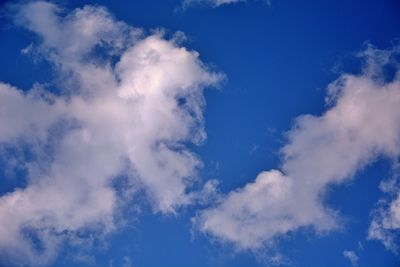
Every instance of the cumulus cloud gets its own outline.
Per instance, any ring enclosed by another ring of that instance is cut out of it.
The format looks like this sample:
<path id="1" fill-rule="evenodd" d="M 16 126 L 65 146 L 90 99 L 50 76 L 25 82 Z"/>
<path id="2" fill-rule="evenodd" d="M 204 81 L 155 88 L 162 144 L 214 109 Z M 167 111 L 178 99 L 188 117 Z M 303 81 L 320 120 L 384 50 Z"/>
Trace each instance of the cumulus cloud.
<path id="1" fill-rule="evenodd" d="M 57 85 L 51 90 L 39 85 L 28 91 L 23 91 L 5 83 L 0 83 L 0 145 L 5 159 L 8 147 L 29 149 L 30 157 L 21 163 L 26 171 L 26 186 L 0 196 L 0 253 L 2 261 L 19 264 L 44 264 L 54 259 L 60 246 L 67 240 L 71 244 L 83 243 L 79 239 L 87 231 L 96 231 L 98 236 L 112 232 L 118 225 L 116 214 L 121 203 L 132 197 L 132 191 L 142 191 L 155 213 L 175 213 L 177 209 L 192 202 L 196 195 L 191 189 L 196 179 L 196 171 L 202 165 L 197 156 L 186 148 L 185 144 L 189 142 L 199 144 L 205 139 L 203 113 L 204 106 L 203 89 L 217 84 L 223 76 L 210 70 L 200 61 L 198 53 L 180 46 L 172 39 L 165 39 L 161 32 L 146 36 L 143 32 L 113 18 L 104 7 L 86 6 L 67 13 L 55 4 L 39 1 L 17 6 L 15 22 L 36 34 L 40 41 L 25 52 L 33 51 L 51 64 L 57 77 Z M 127 181 L 116 188 L 116 181 L 123 178 Z"/>
<path id="2" fill-rule="evenodd" d="M 358 266 L 358 258 L 357 254 L 353 251 L 343 251 L 343 256 L 348 259 L 353 267 Z"/>
<path id="3" fill-rule="evenodd" d="M 332 230 L 340 226 L 338 212 L 330 208 L 324 202 L 324 193 L 329 185 L 342 183 L 349 179 L 360 169 L 371 163 L 380 155 L 394 160 L 400 153 L 400 79 L 399 66 L 397 61 L 400 49 L 396 47 L 390 50 L 379 50 L 370 45 L 360 55 L 365 62 L 363 71 L 360 75 L 344 74 L 328 86 L 326 102 L 329 107 L 321 116 L 303 115 L 296 119 L 293 127 L 288 133 L 288 143 L 281 149 L 282 163 L 280 170 L 262 171 L 254 181 L 225 195 L 216 205 L 200 212 L 194 219 L 195 226 L 202 232 L 221 241 L 234 244 L 237 248 L 256 250 L 273 244 L 278 238 L 295 231 L 307 228 L 313 229 L 318 233 Z M 398 201 L 391 204 L 393 216 L 397 215 Z"/>

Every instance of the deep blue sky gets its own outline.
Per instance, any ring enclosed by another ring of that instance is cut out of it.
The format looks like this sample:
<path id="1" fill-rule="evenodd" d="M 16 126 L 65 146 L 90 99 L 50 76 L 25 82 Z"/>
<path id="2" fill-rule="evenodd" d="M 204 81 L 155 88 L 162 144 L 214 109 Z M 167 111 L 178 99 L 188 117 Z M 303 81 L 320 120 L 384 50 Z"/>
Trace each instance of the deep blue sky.
<path id="1" fill-rule="evenodd" d="M 213 8 L 190 8 L 183 12 L 174 11 L 180 4 L 180 0 L 112 1 L 57 1 L 69 9 L 91 4 L 106 6 L 115 17 L 132 25 L 146 29 L 165 28 L 168 33 L 183 31 L 189 38 L 185 46 L 199 52 L 202 60 L 227 76 L 219 90 L 211 89 L 205 92 L 207 105 L 205 113 L 207 140 L 202 146 L 193 148 L 200 156 L 204 163 L 202 174 L 204 179 L 220 179 L 220 188 L 224 193 L 249 183 L 260 171 L 275 168 L 279 163 L 279 149 L 285 141 L 284 132 L 289 130 L 296 116 L 306 113 L 317 115 L 323 113 L 326 86 L 337 77 L 341 71 L 358 72 L 358 65 L 353 56 L 367 41 L 380 48 L 390 47 L 393 41 L 400 36 L 400 2 L 395 0 L 337 0 L 320 1 L 272 0 L 270 6 L 262 1 L 252 1 Z M 197 210 L 193 208 L 186 208 L 176 216 L 153 215 L 149 210 L 144 209 L 131 228 L 122 229 L 110 238 L 107 247 L 93 251 L 97 266 L 109 266 L 110 259 L 114 261 L 114 266 L 122 266 L 124 256 L 129 256 L 133 266 L 153 267 L 204 266 L 265 266 L 265 262 L 248 252 L 236 252 L 229 247 L 210 240 L 198 233 L 193 234 L 190 219 Z M 297 232 L 281 242 L 280 251 L 292 261 L 293 266 L 350 266 L 349 261 L 343 257 L 343 250 L 355 250 L 359 256 L 359 267 L 394 267 L 400 265 L 400 259 L 377 242 L 365 240 L 369 222 L 370 210 L 380 197 L 378 186 L 380 180 L 389 175 L 390 164 L 381 160 L 356 175 L 353 182 L 332 188 L 326 200 L 329 206 L 339 209 L 347 221 L 344 230 L 323 236 L 317 236 L 311 232 Z M 19 52 L 32 41 L 32 34 L 13 26 L 3 16 L 0 31 L 0 80 L 25 89 L 29 89 L 34 81 L 44 82 L 52 80 L 52 74 L 46 63 L 36 63 Z M 66 249 L 52 266 L 87 266 L 87 264 L 74 261 Z M 6 181 L 2 173 L 0 188 L 1 194 L 10 190 L 16 185 Z M 364 249 L 357 248 L 360 241 Z"/>

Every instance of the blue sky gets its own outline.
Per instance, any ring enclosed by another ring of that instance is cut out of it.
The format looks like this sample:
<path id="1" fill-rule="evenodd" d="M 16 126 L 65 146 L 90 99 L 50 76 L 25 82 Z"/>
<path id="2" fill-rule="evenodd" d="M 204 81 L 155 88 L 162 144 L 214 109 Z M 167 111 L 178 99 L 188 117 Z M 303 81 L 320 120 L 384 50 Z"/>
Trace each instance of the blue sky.
<path id="1" fill-rule="evenodd" d="M 44 1 L 4 2 L 1 7 L 0 33 L 0 266 L 104 266 L 108 267 L 153 266 L 377 266 L 394 267 L 399 265 L 400 201 L 400 185 L 398 161 L 400 157 L 400 4 L 395 0 L 372 1 L 307 1 L 279 0 L 215 1 L 211 0 L 181 1 L 77 1 Z"/>

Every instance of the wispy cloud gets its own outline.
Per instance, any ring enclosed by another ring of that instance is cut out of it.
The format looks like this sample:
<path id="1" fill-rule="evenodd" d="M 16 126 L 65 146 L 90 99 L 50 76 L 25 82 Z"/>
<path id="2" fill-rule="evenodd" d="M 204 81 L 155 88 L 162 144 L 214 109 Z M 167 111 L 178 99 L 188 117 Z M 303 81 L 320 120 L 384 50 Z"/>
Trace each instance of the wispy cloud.
<path id="1" fill-rule="evenodd" d="M 184 9 L 186 8 L 195 6 L 200 7 L 209 7 L 216 8 L 222 6 L 234 4 L 242 2 L 247 2 L 247 0 L 183 0 L 182 3 L 181 7 Z M 260 0 L 263 1 L 265 4 L 270 5 L 271 3 L 271 1 L 269 0 Z"/>
<path id="2" fill-rule="evenodd" d="M 281 169 L 261 172 L 254 181 L 229 193 L 220 199 L 218 204 L 201 212 L 194 219 L 195 226 L 202 232 L 223 242 L 231 243 L 240 249 L 256 250 L 273 244 L 279 237 L 304 228 L 311 228 L 318 232 L 328 231 L 340 226 L 338 212 L 324 205 L 324 193 L 330 184 L 340 184 L 351 178 L 357 171 L 375 160 L 380 154 L 395 160 L 400 154 L 400 78 L 398 57 L 399 45 L 390 50 L 380 50 L 369 45 L 360 55 L 365 62 L 363 71 L 360 75 L 344 74 L 328 86 L 326 101 L 329 108 L 322 116 L 304 115 L 297 118 L 293 127 L 288 133 L 288 142 L 281 151 L 283 157 Z M 384 70 L 390 65 L 396 70 L 393 77 L 387 76 Z M 394 215 L 399 205 L 395 201 L 391 206 Z"/>
<path id="3" fill-rule="evenodd" d="M 143 190 L 154 212 L 175 213 L 176 209 L 190 203 L 195 195 L 190 189 L 196 177 L 196 171 L 202 162 L 184 146 L 188 141 L 197 144 L 206 138 L 203 128 L 203 88 L 216 85 L 222 76 L 209 70 L 199 59 L 199 54 L 178 45 L 174 39 L 165 39 L 161 32 L 146 36 L 143 31 L 116 20 L 103 7 L 87 6 L 67 13 L 59 7 L 51 3 L 38 1 L 18 6 L 15 22 L 38 35 L 41 41 L 29 49 L 52 64 L 58 80 L 56 91 L 51 92 L 41 85 L 25 92 L 5 83 L 0 83 L 0 144 L 15 147 L 23 146 L 29 148 L 32 158 L 25 165 L 27 172 L 27 187 L 19 188 L 0 197 L 0 259 L 19 264 L 36 264 L 49 263 L 57 254 L 58 248 L 65 241 L 73 242 L 86 231 L 95 231 L 99 236 L 112 232 L 118 225 L 115 216 L 120 204 L 136 190 Z M 114 181 L 122 177 L 127 180 L 118 193 L 113 185 Z"/>
<path id="4" fill-rule="evenodd" d="M 245 2 L 248 0 L 183 0 L 182 4 L 182 8 L 186 9 L 185 8 L 193 6 L 207 6 L 216 8 L 217 7 L 224 5 L 232 4 L 241 2 Z"/>
<path id="5" fill-rule="evenodd" d="M 353 251 L 343 251 L 343 256 L 348 259 L 353 267 L 359 266 L 358 265 L 358 258 L 357 254 Z"/>
<path id="6" fill-rule="evenodd" d="M 400 231 L 400 178 L 398 174 L 399 168 L 398 164 L 396 164 L 395 175 L 390 179 L 381 182 L 380 189 L 386 194 L 383 198 L 379 200 L 372 212 L 372 218 L 368 232 L 368 238 L 372 240 L 378 240 L 389 250 L 398 255 Z"/>

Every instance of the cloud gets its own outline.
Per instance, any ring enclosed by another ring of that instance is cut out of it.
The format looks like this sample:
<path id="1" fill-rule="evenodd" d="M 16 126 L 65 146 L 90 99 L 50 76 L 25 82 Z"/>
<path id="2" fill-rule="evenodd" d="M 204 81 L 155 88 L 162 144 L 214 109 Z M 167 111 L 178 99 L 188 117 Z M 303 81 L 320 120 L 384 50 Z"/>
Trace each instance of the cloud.
<path id="1" fill-rule="evenodd" d="M 393 160 L 400 155 L 400 76 L 397 60 L 400 50 L 398 46 L 390 50 L 380 50 L 369 45 L 359 56 L 365 61 L 363 72 L 359 75 L 344 74 L 328 86 L 326 101 L 329 107 L 321 116 L 303 115 L 297 118 L 292 129 L 287 133 L 288 143 L 281 149 L 282 163 L 280 170 L 273 170 L 261 172 L 254 181 L 225 195 L 216 205 L 200 212 L 193 220 L 197 229 L 211 237 L 233 244 L 239 249 L 257 250 L 266 246 L 272 246 L 277 239 L 298 230 L 310 228 L 319 233 L 332 230 L 340 226 L 340 218 L 337 211 L 324 204 L 324 194 L 330 185 L 343 183 L 352 177 L 356 172 L 382 155 Z M 393 204 L 392 209 L 397 210 L 397 205 Z M 385 72 L 391 68 L 393 73 Z"/>
<path id="2" fill-rule="evenodd" d="M 388 180 L 381 182 L 380 187 L 385 194 L 385 195 L 377 204 L 372 213 L 370 226 L 368 230 L 368 239 L 380 241 L 386 248 L 396 254 L 398 253 L 399 244 L 398 246 L 400 227 L 400 193 L 399 178 L 397 174 L 395 176 Z"/>
<path id="3" fill-rule="evenodd" d="M 203 112 L 204 107 L 203 88 L 218 84 L 223 75 L 211 71 L 200 61 L 198 53 L 180 46 L 172 39 L 165 39 L 161 32 L 146 36 L 143 31 L 116 20 L 104 7 L 86 6 L 67 13 L 58 6 L 51 3 L 39 1 L 18 6 L 14 22 L 36 34 L 39 38 L 38 44 L 31 45 L 29 50 L 52 64 L 57 79 L 54 89 L 38 85 L 26 92 L 7 84 L 0 82 L 0 145 L 5 159 L 10 156 L 5 148 L 11 147 L 28 149 L 30 157 L 21 163 L 26 171 L 26 186 L 0 196 L 0 258 L 9 264 L 45 264 L 57 257 L 58 249 L 66 240 L 71 245 L 87 244 L 82 239 L 88 231 L 96 232 L 97 236 L 107 235 L 118 227 L 117 214 L 122 203 L 131 199 L 136 191 L 143 191 L 154 212 L 175 213 L 178 208 L 190 204 L 198 195 L 191 189 L 196 179 L 196 171 L 202 164 L 196 155 L 186 148 L 185 144 L 189 142 L 200 144 L 205 138 Z"/>
<path id="4" fill-rule="evenodd" d="M 131 259 L 127 256 L 125 256 L 122 259 L 122 261 L 121 265 L 116 265 L 114 262 L 114 260 L 110 260 L 108 266 L 111 267 L 121 266 L 122 267 L 132 267 L 132 263 Z"/>
<path id="5" fill-rule="evenodd" d="M 222 5 L 231 4 L 240 2 L 244 2 L 247 0 L 183 0 L 182 6 L 185 7 L 191 6 L 194 5 L 208 5 L 214 7 L 218 7 Z"/>
<path id="6" fill-rule="evenodd" d="M 200 7 L 204 6 L 209 7 L 216 8 L 221 6 L 230 5 L 242 2 L 247 2 L 247 0 L 183 0 L 181 6 L 182 7 L 177 10 L 183 9 L 184 10 L 189 7 L 196 6 L 200 6 Z M 270 5 L 272 1 L 268 0 L 262 0 L 265 4 Z"/>
<path id="7" fill-rule="evenodd" d="M 122 267 L 131 267 L 132 265 L 131 261 L 129 257 L 125 256 L 123 259 L 123 263 Z"/>
<path id="8" fill-rule="evenodd" d="M 343 251 L 343 256 L 348 259 L 353 267 L 358 266 L 358 257 L 354 251 Z"/>

